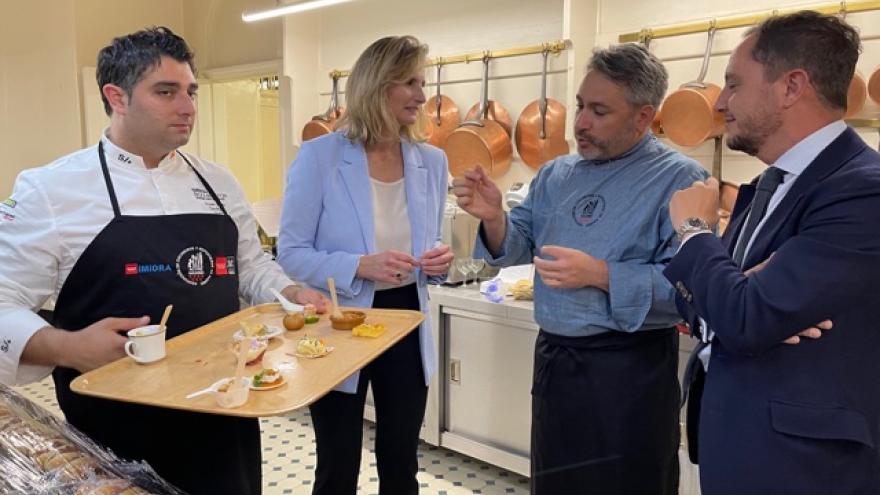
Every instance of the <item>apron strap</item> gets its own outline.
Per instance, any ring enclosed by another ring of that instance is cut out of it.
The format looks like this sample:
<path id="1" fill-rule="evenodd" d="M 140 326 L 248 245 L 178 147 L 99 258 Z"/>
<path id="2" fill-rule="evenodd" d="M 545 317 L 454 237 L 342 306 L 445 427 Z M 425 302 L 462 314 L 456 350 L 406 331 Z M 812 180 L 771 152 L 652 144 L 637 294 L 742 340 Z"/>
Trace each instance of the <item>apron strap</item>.
<path id="1" fill-rule="evenodd" d="M 117 199 L 113 185 L 109 175 L 109 171 L 107 165 L 102 141 L 99 141 L 98 150 L 99 157 L 105 182 L 110 198 L 115 218 L 121 217 L 121 215 Z"/>
<path id="2" fill-rule="evenodd" d="M 177 153 L 190 167 L 197 176 L 215 202 L 224 214 L 224 215 L 229 216 L 224 206 L 217 195 L 213 189 L 200 173 L 196 169 L 188 159 L 178 149 Z"/>

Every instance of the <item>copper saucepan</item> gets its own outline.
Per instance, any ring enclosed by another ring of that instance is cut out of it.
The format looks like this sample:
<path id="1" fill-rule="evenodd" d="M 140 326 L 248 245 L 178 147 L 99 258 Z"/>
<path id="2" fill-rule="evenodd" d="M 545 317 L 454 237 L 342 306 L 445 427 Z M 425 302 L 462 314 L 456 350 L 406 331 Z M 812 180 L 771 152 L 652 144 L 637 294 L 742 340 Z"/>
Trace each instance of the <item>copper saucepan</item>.
<path id="1" fill-rule="evenodd" d="M 569 154 L 569 145 L 565 138 L 566 110 L 564 105 L 556 100 L 546 98 L 547 61 L 550 50 L 546 49 L 542 52 L 543 62 L 541 78 L 541 91 L 540 98 L 528 104 L 521 113 L 518 119 L 515 132 L 515 142 L 520 156 L 527 165 L 536 170 L 540 168 L 543 164 L 561 155 Z"/>
<path id="2" fill-rule="evenodd" d="M 449 173 L 454 176 L 461 176 L 468 169 L 481 165 L 491 177 L 496 178 L 502 175 L 509 169 L 512 152 L 512 148 L 509 135 L 498 121 L 492 118 L 488 96 L 488 74 L 489 56 L 483 58 L 483 75 L 481 89 L 481 96 L 478 113 L 474 112 L 477 119 L 469 119 L 464 122 L 448 136 L 444 145 L 449 165 Z M 495 105 L 495 118 L 502 117 L 499 111 L 504 109 L 499 105 Z"/>
<path id="3" fill-rule="evenodd" d="M 441 94 L 441 75 L 442 59 L 438 59 L 436 67 L 436 84 L 437 82 L 436 94 L 425 103 L 427 121 L 425 130 L 428 143 L 438 147 L 442 147 L 447 137 L 457 128 L 460 123 L 460 112 L 457 106 L 451 98 Z"/>
<path id="4" fill-rule="evenodd" d="M 868 94 L 873 101 L 879 105 L 880 105 L 880 67 L 878 67 L 872 74 L 869 79 L 867 86 L 867 90 Z"/>
<path id="5" fill-rule="evenodd" d="M 858 70 L 854 74 L 848 89 L 847 98 L 847 106 L 844 118 L 850 118 L 861 112 L 865 104 L 867 96 L 867 85 L 864 77 Z"/>
<path id="6" fill-rule="evenodd" d="M 332 77 L 332 88 L 330 104 L 328 110 L 323 114 L 314 116 L 304 127 L 302 133 L 302 138 L 303 142 L 334 131 L 337 121 L 343 113 L 344 109 L 338 105 L 338 82 L 340 76 L 334 73 Z"/>
<path id="7" fill-rule="evenodd" d="M 722 135 L 724 130 L 724 118 L 722 113 L 715 111 L 714 106 L 721 91 L 720 87 L 714 84 L 704 82 L 711 56 L 711 50 L 715 34 L 715 28 L 711 28 L 708 33 L 708 40 L 700 73 L 697 80 L 685 84 L 668 96 L 663 103 L 661 118 L 663 132 L 673 142 L 682 146 L 696 146 L 710 138 Z"/>

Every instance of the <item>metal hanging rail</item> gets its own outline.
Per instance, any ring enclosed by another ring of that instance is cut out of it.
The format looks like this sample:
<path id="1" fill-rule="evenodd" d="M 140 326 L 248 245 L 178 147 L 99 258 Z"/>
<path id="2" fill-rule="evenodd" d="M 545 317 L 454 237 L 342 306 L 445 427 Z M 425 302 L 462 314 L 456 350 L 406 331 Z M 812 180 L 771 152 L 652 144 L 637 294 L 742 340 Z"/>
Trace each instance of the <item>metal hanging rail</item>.
<path id="1" fill-rule="evenodd" d="M 572 42 L 566 38 L 562 40 L 523 47 L 500 50 L 477 52 L 467 54 L 444 57 L 439 57 L 428 59 L 426 66 L 447 65 L 462 63 L 468 63 L 476 61 L 481 61 L 485 58 L 493 59 L 504 58 L 536 54 L 540 54 L 546 51 L 552 54 L 557 55 L 563 51 L 572 48 Z M 347 77 L 351 74 L 349 70 L 332 70 L 329 74 L 330 78 L 338 78 Z"/>
<path id="2" fill-rule="evenodd" d="M 880 0 L 851 0 L 812 6 L 808 6 L 779 9 L 752 14 L 719 18 L 703 21 L 642 29 L 641 31 L 626 33 L 619 36 L 619 42 L 643 42 L 647 40 L 705 32 L 712 28 L 720 30 L 751 26 L 756 24 L 771 16 L 788 14 L 804 10 L 810 10 L 825 14 L 844 14 L 880 10 Z"/>

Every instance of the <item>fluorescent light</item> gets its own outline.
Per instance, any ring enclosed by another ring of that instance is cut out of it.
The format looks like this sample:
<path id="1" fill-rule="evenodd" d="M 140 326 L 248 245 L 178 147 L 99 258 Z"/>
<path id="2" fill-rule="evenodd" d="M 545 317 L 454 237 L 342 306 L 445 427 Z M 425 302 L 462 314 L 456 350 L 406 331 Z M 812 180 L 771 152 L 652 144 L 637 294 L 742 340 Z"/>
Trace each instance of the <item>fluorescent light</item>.
<path id="1" fill-rule="evenodd" d="M 245 22 L 253 22 L 262 20 L 311 10 L 351 1 L 352 0 L 312 0 L 283 6 L 263 11 L 251 13 L 242 13 L 242 19 Z"/>

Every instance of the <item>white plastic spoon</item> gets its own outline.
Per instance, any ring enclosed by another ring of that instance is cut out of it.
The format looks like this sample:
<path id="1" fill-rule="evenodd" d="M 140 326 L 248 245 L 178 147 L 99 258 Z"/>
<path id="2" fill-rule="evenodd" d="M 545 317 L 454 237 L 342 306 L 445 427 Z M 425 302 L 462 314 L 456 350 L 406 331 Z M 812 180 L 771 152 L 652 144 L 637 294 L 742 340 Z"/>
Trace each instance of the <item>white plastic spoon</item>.
<path id="1" fill-rule="evenodd" d="M 273 288 L 270 288 L 270 291 L 274 294 L 276 298 L 282 306 L 285 311 L 289 313 L 303 312 L 305 308 L 304 306 L 294 303 L 285 298 L 280 292 Z"/>
<path id="2" fill-rule="evenodd" d="M 191 399 L 196 397 L 214 392 L 215 392 L 214 384 L 212 384 L 212 385 L 206 388 L 192 393 L 186 396 L 185 399 Z"/>

